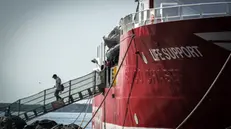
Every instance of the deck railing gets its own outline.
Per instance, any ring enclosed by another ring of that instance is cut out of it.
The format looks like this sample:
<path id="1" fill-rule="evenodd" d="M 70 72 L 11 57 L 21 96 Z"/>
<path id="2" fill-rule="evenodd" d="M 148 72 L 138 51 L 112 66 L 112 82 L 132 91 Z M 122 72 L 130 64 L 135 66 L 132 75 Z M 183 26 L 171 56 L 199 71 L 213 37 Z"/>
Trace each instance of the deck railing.
<path id="1" fill-rule="evenodd" d="M 212 17 L 216 17 L 229 16 L 231 13 L 231 2 L 212 2 L 208 3 L 199 3 L 193 4 L 177 5 L 151 9 L 140 11 L 139 12 L 130 14 L 121 19 L 120 23 L 121 29 L 121 34 L 128 32 L 130 30 L 141 26 L 153 24 L 164 22 L 173 21 L 185 20 L 190 19 L 195 19 Z"/>

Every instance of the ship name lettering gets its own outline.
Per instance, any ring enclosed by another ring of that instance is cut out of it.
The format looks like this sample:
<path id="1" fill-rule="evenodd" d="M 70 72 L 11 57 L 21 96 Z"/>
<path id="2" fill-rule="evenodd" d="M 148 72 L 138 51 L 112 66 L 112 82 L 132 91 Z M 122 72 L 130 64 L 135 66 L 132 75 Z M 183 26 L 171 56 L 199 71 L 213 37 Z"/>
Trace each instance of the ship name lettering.
<path id="1" fill-rule="evenodd" d="M 180 47 L 172 47 L 168 48 L 154 49 L 149 49 L 149 51 L 151 55 L 154 60 L 155 61 L 168 60 L 184 58 L 194 58 L 203 57 L 202 53 L 199 51 L 198 46 L 187 46 L 183 47 L 184 46 Z"/>

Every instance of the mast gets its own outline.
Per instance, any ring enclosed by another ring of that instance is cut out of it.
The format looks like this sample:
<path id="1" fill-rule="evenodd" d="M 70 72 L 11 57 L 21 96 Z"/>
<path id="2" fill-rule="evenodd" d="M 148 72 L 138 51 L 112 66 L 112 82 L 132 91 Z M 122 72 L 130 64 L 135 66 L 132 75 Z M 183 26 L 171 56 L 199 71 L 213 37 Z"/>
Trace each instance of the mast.
<path id="1" fill-rule="evenodd" d="M 154 8 L 154 0 L 149 0 L 149 8 Z"/>
<path id="2" fill-rule="evenodd" d="M 154 8 L 154 0 L 136 0 L 134 1 L 138 3 L 137 7 L 136 12 L 139 11 L 145 10 L 148 9 Z"/>

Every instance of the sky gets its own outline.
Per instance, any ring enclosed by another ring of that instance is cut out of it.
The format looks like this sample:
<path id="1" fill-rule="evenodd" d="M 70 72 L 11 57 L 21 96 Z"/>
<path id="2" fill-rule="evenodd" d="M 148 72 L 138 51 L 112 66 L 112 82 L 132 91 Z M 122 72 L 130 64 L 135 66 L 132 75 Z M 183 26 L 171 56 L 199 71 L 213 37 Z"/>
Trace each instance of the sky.
<path id="1" fill-rule="evenodd" d="M 52 76 L 54 73 L 61 77 L 63 82 L 79 77 L 91 72 L 95 66 L 91 61 L 91 59 L 95 58 L 97 46 L 102 42 L 102 37 L 110 32 L 119 22 L 120 18 L 126 16 L 127 14 L 135 12 L 136 4 L 133 0 L 0 0 L 0 82 L 0 102 L 13 102 L 19 99 L 39 92 L 47 88 L 53 87 L 54 83 Z"/>

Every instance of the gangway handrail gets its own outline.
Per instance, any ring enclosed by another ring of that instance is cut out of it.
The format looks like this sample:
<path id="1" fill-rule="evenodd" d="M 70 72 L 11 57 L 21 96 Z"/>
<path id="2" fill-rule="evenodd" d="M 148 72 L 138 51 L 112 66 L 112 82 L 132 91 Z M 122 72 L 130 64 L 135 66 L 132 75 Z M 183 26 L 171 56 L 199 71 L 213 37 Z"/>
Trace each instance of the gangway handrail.
<path id="1" fill-rule="evenodd" d="M 79 86 L 75 88 L 72 89 L 77 89 L 83 87 L 85 85 L 80 85 L 82 86 Z M 54 92 L 49 92 L 51 93 L 47 93 L 46 95 L 52 94 Z M 85 81 L 85 79 L 78 82 L 78 83 L 81 82 Z M 49 90 L 54 89 L 55 89 L 54 86 L 53 88 L 49 88 Z M 63 88 L 68 88 L 69 86 L 70 85 L 66 86 Z M 65 92 L 60 93 L 63 94 L 69 91 L 65 91 Z M 73 85 L 77 84 L 77 83 L 73 83 L 75 84 L 71 84 Z M 90 77 L 88 78 L 86 79 L 88 79 L 92 78 Z M 73 81 L 71 80 L 67 82 Z M 62 84 L 68 83 L 66 82 Z M 45 91 L 43 89 L 43 91 L 41 93 Z M 40 96 L 40 97 L 44 97 L 42 96 L 44 95 Z M 48 89 L 45 90 L 47 91 Z M 38 96 L 37 98 L 39 98 Z M 26 101 L 25 103 L 27 103 Z M 38 92 L 38 94 L 39 94 L 39 93 Z M 27 98 L 28 98 L 28 97 L 27 96 Z M 25 98 L 24 97 L 24 99 L 25 99 Z"/>
<path id="2" fill-rule="evenodd" d="M 90 83 L 93 83 L 95 81 L 90 81 L 92 82 L 88 82 L 81 85 L 72 89 L 72 90 L 81 88 Z M 31 102 L 38 99 L 42 97 L 44 97 L 44 96 L 42 93 L 41 96 L 38 97 L 28 101 L 24 102 L 24 104 Z M 49 92 L 51 93 L 46 93 L 46 96 L 54 93 L 55 92 Z M 70 91 L 67 91 L 69 90 L 66 91 L 61 93 L 60 95 L 64 94 Z M 40 101 L 36 102 L 38 103 L 44 101 L 42 100 Z M 66 88 L 70 87 L 68 86 L 64 87 Z M 81 82 L 85 81 L 83 80 L 81 81 L 79 82 Z M 50 98 L 51 98 L 55 97 L 53 96 L 51 97 Z M 78 84 L 76 83 L 72 85 Z M 48 99 L 49 98 L 46 99 L 47 101 Z M 89 79 L 91 78 L 86 78 Z M 70 86 L 72 86 L 71 84 Z M 55 89 L 55 88 L 54 87 L 54 89 Z M 21 99 L 20 98 L 20 100 L 21 100 Z"/>
<path id="3" fill-rule="evenodd" d="M 30 109 L 32 110 L 27 111 L 24 112 L 24 113 L 20 113 L 19 115 L 23 115 L 25 113 L 26 112 L 29 112 L 34 110 L 35 109 Z M 69 96 L 66 96 L 62 98 L 67 98 Z M 81 90 L 80 92 L 87 90 L 85 89 L 86 90 Z M 34 108 L 37 109 L 42 107 L 36 107 L 38 108 Z M 71 95 L 76 94 L 78 93 L 74 93 Z M 45 104 L 47 105 L 43 105 L 46 106 L 50 104 Z M 86 96 L 86 98 L 87 98 L 87 97 Z M 84 97 L 84 99 L 85 99 L 85 98 Z"/>
<path id="4" fill-rule="evenodd" d="M 17 101 L 31 97 L 35 95 L 37 95 L 44 92 L 46 90 L 50 90 L 55 88 L 53 87 L 49 88 L 48 88 L 37 93 L 30 95 L 26 97 L 24 97 L 15 101 L 7 106 L 5 107 L 7 107 L 12 104 L 17 102 Z M 65 84 L 73 80 L 76 80 L 84 77 L 91 74 L 91 73 L 96 72 L 94 71 L 92 72 L 91 72 L 83 76 L 73 79 L 63 83 L 61 84 Z M 67 85 L 65 88 L 68 87 Z M 3 106 L 3 108 L 4 108 L 4 107 Z"/>
<path id="5" fill-rule="evenodd" d="M 96 75 L 98 74 L 97 70 L 92 72 L 85 75 L 68 81 L 64 83 L 61 83 L 65 86 L 64 91 L 59 95 L 63 98 L 69 98 L 63 102 L 67 103 L 65 104 L 70 104 L 70 100 L 72 102 L 79 97 L 79 99 L 84 99 L 84 97 L 89 96 L 91 96 L 93 91 L 98 90 L 94 88 L 92 88 L 96 86 Z M 55 96 L 52 94 L 54 93 L 56 88 L 54 87 L 52 87 L 39 92 L 39 93 L 34 94 L 29 96 L 30 97 L 25 97 L 21 99 L 19 99 L 13 103 L 12 103 L 5 107 L 5 109 L 8 107 L 10 114 L 15 115 L 22 115 L 22 111 L 24 113 L 30 111 L 31 111 L 37 108 L 41 108 L 47 105 L 50 105 L 53 101 L 54 103 Z M 100 92 L 99 89 L 98 92 L 96 94 Z M 0 107 L 3 109 L 4 109 L 4 107 Z"/>

